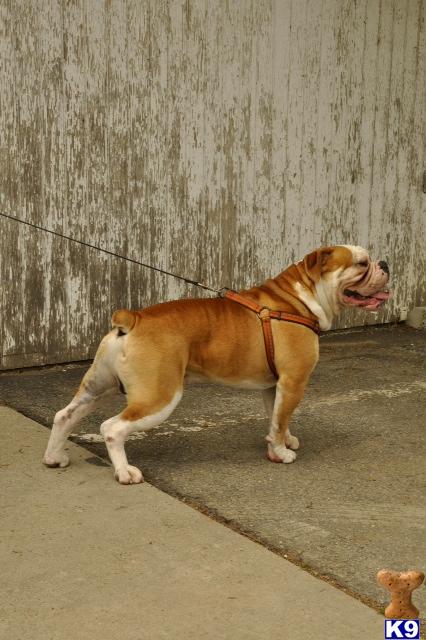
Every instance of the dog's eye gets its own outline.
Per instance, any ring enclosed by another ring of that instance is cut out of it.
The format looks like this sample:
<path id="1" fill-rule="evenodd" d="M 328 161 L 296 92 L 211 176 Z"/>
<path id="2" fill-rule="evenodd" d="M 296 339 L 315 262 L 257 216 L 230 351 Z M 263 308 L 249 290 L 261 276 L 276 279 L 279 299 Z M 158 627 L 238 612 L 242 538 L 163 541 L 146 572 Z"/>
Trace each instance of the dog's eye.
<path id="1" fill-rule="evenodd" d="M 367 267 L 368 265 L 368 260 L 365 260 L 358 263 L 358 264 L 363 267 Z"/>

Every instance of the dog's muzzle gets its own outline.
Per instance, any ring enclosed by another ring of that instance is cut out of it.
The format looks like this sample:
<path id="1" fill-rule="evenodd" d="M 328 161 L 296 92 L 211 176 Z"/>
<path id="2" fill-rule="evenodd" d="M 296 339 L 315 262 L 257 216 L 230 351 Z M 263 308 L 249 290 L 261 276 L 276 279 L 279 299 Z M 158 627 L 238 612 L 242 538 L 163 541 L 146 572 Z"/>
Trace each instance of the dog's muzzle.
<path id="1" fill-rule="evenodd" d="M 375 311 L 385 303 L 391 296 L 388 286 L 390 273 L 389 267 L 386 261 L 378 261 L 376 262 L 371 262 L 367 271 L 361 280 L 345 288 L 342 295 L 342 300 L 345 305 L 362 307 L 367 310 Z"/>

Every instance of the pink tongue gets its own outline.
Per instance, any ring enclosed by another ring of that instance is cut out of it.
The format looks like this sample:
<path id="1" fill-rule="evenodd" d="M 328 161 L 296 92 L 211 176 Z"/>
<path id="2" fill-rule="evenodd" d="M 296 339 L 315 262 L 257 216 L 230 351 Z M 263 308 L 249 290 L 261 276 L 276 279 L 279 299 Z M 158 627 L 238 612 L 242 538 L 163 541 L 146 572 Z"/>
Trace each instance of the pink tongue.
<path id="1" fill-rule="evenodd" d="M 381 291 L 383 292 L 378 292 L 372 296 L 374 298 L 378 300 L 388 300 L 390 297 L 390 292 Z"/>
<path id="2" fill-rule="evenodd" d="M 382 300 L 377 299 L 375 298 L 371 298 L 369 303 L 364 306 L 365 309 L 368 310 L 374 310 L 378 308 L 382 303 Z"/>
<path id="3" fill-rule="evenodd" d="M 374 310 L 378 308 L 385 301 L 389 299 L 391 295 L 390 292 L 386 292 L 382 291 L 384 292 L 378 292 L 375 294 L 371 296 L 370 301 L 364 308 L 368 310 Z"/>
<path id="4" fill-rule="evenodd" d="M 375 310 L 380 307 L 383 303 L 391 297 L 391 292 L 380 291 L 372 295 L 363 299 L 352 298 L 350 304 L 356 305 L 361 307 L 367 310 Z"/>

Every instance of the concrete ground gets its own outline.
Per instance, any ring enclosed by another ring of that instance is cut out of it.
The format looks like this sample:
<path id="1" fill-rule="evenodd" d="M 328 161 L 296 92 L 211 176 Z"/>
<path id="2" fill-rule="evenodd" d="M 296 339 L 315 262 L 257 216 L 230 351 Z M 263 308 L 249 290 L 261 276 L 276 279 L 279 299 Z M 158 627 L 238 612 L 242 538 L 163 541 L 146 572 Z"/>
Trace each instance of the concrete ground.
<path id="1" fill-rule="evenodd" d="M 321 358 L 308 391 L 294 419 L 292 431 L 300 438 L 301 447 L 294 465 L 275 465 L 265 459 L 266 420 L 259 393 L 208 386 L 189 387 L 179 408 L 161 428 L 133 439 L 127 445 L 129 462 L 141 467 L 147 480 L 169 494 L 178 497 L 314 573 L 344 588 L 366 602 L 379 606 L 386 602 L 386 595 L 375 583 L 375 572 L 384 567 L 398 569 L 413 568 L 426 569 L 426 442 L 424 437 L 426 408 L 426 334 L 401 325 L 327 335 L 321 338 Z M 55 411 L 69 401 L 87 365 L 69 366 L 0 374 L 1 397 L 6 403 L 43 424 L 49 425 Z M 74 439 L 106 459 L 105 447 L 98 437 L 100 421 L 120 411 L 124 399 L 120 397 L 83 422 L 83 435 Z M 426 589 L 421 587 L 414 597 L 422 613 L 426 616 Z M 109 486 L 113 485 L 112 476 L 102 469 L 95 469 Z M 121 492 L 138 492 L 136 487 L 120 487 Z"/>
<path id="2" fill-rule="evenodd" d="M 375 611 L 244 537 L 217 523 L 148 484 L 124 487 L 112 482 L 110 471 L 89 452 L 74 444 L 69 444 L 74 465 L 65 470 L 47 470 L 40 463 L 47 431 L 38 424 L 6 407 L 0 407 L 0 500 L 1 518 L 0 559 L 2 579 L 2 596 L 0 602 L 0 637 L 12 640 L 266 640 L 279 637 L 285 640 L 338 640 L 379 639 L 383 637 L 383 618 Z"/>

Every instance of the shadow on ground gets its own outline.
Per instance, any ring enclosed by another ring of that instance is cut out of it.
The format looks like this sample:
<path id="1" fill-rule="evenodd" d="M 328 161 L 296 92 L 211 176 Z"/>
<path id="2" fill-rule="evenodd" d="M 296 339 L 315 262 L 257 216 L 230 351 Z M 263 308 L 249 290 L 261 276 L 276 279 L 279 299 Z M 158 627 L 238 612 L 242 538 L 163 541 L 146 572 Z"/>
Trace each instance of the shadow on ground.
<path id="1" fill-rule="evenodd" d="M 280 465 L 269 463 L 265 457 L 266 421 L 260 396 L 256 393 L 207 385 L 189 387 L 180 406 L 163 426 L 129 441 L 127 447 L 129 462 L 141 467 L 147 480 L 168 493 L 177 496 L 295 561 L 351 590 L 364 599 L 384 603 L 387 597 L 375 583 L 375 573 L 382 568 L 425 568 L 426 548 L 426 451 L 425 430 L 426 400 L 426 334 L 400 325 L 337 333 L 321 338 L 321 358 L 306 396 L 294 418 L 292 431 L 300 438 L 301 447 L 296 464 Z M 42 424 L 50 425 L 53 414 L 70 400 L 86 368 L 86 364 L 0 374 L 1 400 Z M 101 421 L 118 412 L 123 404 L 123 397 L 117 397 L 82 423 L 82 435 L 73 439 L 105 458 L 106 450 L 98 435 Z M 418 607 L 426 611 L 426 591 L 423 587 L 415 597 Z M 123 487 L 123 491 L 134 491 L 137 501 L 137 487 Z"/>

